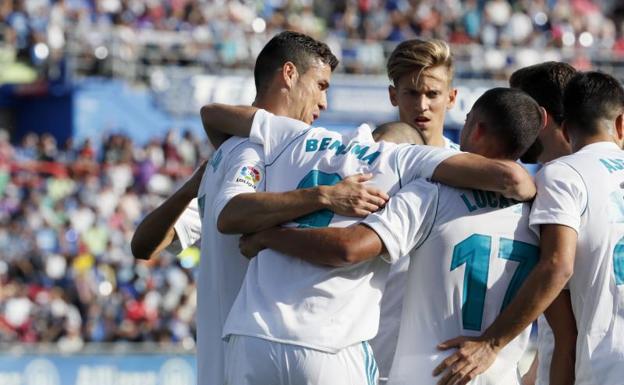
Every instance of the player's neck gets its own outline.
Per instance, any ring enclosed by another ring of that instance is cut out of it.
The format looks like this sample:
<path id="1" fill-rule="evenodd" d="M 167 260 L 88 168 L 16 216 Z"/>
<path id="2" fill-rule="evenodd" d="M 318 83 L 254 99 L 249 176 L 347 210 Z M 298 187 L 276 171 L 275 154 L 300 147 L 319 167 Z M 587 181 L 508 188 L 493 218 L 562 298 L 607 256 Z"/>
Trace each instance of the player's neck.
<path id="1" fill-rule="evenodd" d="M 617 143 L 612 136 L 606 133 L 599 134 L 590 136 L 573 138 L 571 139 L 572 143 L 573 152 L 577 152 L 584 147 L 591 144 L 603 142 Z"/>
<path id="2" fill-rule="evenodd" d="M 570 144 L 566 139 L 564 135 L 561 127 L 553 122 L 550 118 L 549 123 L 543 130 L 544 134 L 542 138 L 543 147 L 543 151 L 538 157 L 538 163 L 544 164 L 553 160 L 570 154 L 572 150 Z"/>
<path id="3" fill-rule="evenodd" d="M 429 135 L 423 135 L 423 138 L 425 142 L 425 144 L 432 146 L 439 147 L 445 147 L 446 143 L 443 136 L 441 134 L 437 134 L 429 133 Z"/>
<path id="4" fill-rule="evenodd" d="M 252 104 L 255 107 L 263 109 L 268 111 L 276 115 L 283 116 L 288 116 L 288 111 L 287 104 L 281 100 L 280 96 L 276 97 L 271 94 L 266 93 L 262 95 L 258 95 Z"/>

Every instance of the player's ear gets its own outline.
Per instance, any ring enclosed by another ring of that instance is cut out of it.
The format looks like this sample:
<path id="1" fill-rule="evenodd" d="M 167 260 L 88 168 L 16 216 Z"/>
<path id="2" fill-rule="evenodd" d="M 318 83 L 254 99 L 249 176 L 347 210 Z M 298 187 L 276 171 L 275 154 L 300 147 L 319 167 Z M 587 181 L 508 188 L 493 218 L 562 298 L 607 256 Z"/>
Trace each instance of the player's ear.
<path id="1" fill-rule="evenodd" d="M 283 64 L 281 71 L 281 76 L 284 83 L 288 89 L 292 88 L 297 80 L 299 75 L 296 67 L 294 63 L 288 61 Z"/>
<path id="2" fill-rule="evenodd" d="M 449 101 L 446 108 L 449 110 L 453 108 L 456 102 L 457 93 L 457 89 L 455 88 L 451 88 L 449 92 Z"/>
<path id="3" fill-rule="evenodd" d="M 565 120 L 564 120 L 561 125 L 562 133 L 565 140 L 570 144 L 571 144 L 568 127 Z"/>
<path id="4" fill-rule="evenodd" d="M 486 131 L 486 127 L 484 122 L 480 121 L 478 123 L 477 121 L 475 128 L 472 130 L 471 135 L 473 137 L 469 138 L 474 142 L 476 143 L 476 141 L 481 140 L 485 135 Z"/>
<path id="5" fill-rule="evenodd" d="M 619 146 L 621 147 L 624 142 L 624 112 L 621 112 L 616 118 L 614 123 L 615 133 L 615 137 Z"/>
<path id="6" fill-rule="evenodd" d="M 391 101 L 392 106 L 396 107 L 398 105 L 397 96 L 397 90 L 395 86 L 391 85 L 388 88 L 390 103 Z"/>
<path id="7" fill-rule="evenodd" d="M 549 121 L 553 118 L 548 113 L 544 107 L 540 106 L 538 107 L 542 117 L 542 126 L 540 130 L 541 131 L 545 129 L 549 123 Z"/>

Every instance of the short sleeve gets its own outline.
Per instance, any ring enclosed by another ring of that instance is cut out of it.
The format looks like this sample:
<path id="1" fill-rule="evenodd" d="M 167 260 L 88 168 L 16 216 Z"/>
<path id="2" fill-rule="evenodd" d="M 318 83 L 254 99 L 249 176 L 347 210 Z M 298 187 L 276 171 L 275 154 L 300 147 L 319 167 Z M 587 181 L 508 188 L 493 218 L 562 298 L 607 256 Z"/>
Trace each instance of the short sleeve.
<path id="1" fill-rule="evenodd" d="M 384 209 L 367 217 L 361 223 L 373 229 L 383 241 L 388 253 L 388 262 L 393 263 L 419 245 L 426 237 L 434 223 L 439 191 L 437 185 L 423 179 L 418 179 L 407 185 L 389 200 Z"/>
<path id="2" fill-rule="evenodd" d="M 269 164 L 276 158 L 283 149 L 310 127 L 308 124 L 298 120 L 286 117 L 274 115 L 265 110 L 260 109 L 255 113 L 250 133 L 250 139 L 252 142 L 263 146 L 263 152 L 266 163 Z"/>
<path id="3" fill-rule="evenodd" d="M 403 145 L 396 148 L 396 165 L 400 180 L 402 187 L 417 178 L 430 178 L 439 164 L 450 157 L 461 153 L 460 151 L 423 145 Z"/>
<path id="4" fill-rule="evenodd" d="M 582 215 L 587 205 L 587 190 L 584 181 L 578 172 L 568 165 L 562 162 L 554 162 L 547 165 L 536 174 L 537 195 L 532 207 L 530 218 L 530 227 L 539 237 L 539 225 L 546 224 L 553 224 L 564 225 L 573 228 L 578 234 Z"/>
<path id="5" fill-rule="evenodd" d="M 188 247 L 196 243 L 201 238 L 201 217 L 197 197 L 191 201 L 187 207 L 182 213 L 174 225 L 174 229 L 176 233 L 178 240 L 167 247 L 167 250 L 172 253 L 177 254 Z"/>
<path id="6" fill-rule="evenodd" d="M 241 193 L 252 193 L 265 190 L 265 174 L 262 146 L 247 142 L 236 147 L 230 154 L 227 161 L 224 178 L 221 186 L 214 202 L 214 211 L 215 217 L 216 222 L 223 208 L 232 198 Z"/>

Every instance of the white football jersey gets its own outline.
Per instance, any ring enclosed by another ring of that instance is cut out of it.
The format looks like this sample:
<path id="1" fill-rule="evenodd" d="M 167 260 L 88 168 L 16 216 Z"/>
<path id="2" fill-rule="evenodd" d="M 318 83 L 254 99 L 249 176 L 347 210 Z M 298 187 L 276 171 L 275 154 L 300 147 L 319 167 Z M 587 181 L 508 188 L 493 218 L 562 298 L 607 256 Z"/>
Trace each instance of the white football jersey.
<path id="1" fill-rule="evenodd" d="M 317 265 L 270 250 L 264 250 L 251 261 L 240 293 L 226 322 L 224 336 L 234 334 L 252 336 L 334 353 L 345 347 L 368 340 L 376 334 L 379 320 L 379 304 L 390 265 L 378 258 L 351 266 L 336 268 Z M 384 142 L 374 143 L 369 127 L 364 125 L 352 132 L 344 134 L 308 125 L 292 119 L 275 116 L 260 109 L 255 115 L 250 140 L 264 144 L 266 191 L 280 192 L 320 185 L 334 185 L 347 176 L 359 173 L 374 173 L 370 183 L 391 194 L 397 191 L 401 185 L 418 177 L 430 177 L 439 163 L 458 152 L 425 146 L 400 145 Z M 326 209 L 300 218 L 287 226 L 311 227 L 346 226 L 355 223 L 358 219 L 339 216 Z"/>
<path id="2" fill-rule="evenodd" d="M 622 187 L 624 180 L 624 152 L 613 142 L 598 142 L 584 147 L 575 153 L 548 163 L 536 176 L 538 192 L 531 214 L 531 225 L 537 233 L 541 224 L 556 224 L 568 226 L 576 230 L 578 234 L 574 273 L 569 282 L 570 295 L 578 331 L 576 358 L 576 385 L 594 384 L 609 385 L 622 384 L 624 377 L 624 191 Z"/>
<path id="3" fill-rule="evenodd" d="M 197 281 L 197 311 L 196 315 L 197 335 L 197 355 L 198 385 L 222 385 L 224 381 L 224 354 L 225 344 L 222 339 L 222 332 L 225 320 L 240 289 L 249 261 L 240 254 L 238 246 L 240 235 L 227 235 L 219 232 L 216 225 L 219 214 L 230 199 L 241 193 L 264 191 L 264 165 L 261 146 L 251 143 L 246 139 L 233 137 L 224 142 L 214 154 L 205 171 L 199 188 L 197 201 L 201 218 L 201 256 Z M 191 238 L 186 234 L 196 234 L 197 230 L 192 230 L 184 226 L 197 226 L 197 221 L 191 219 L 198 211 L 191 206 L 183 214 L 174 227 L 184 247 L 196 240 Z"/>
<path id="4" fill-rule="evenodd" d="M 397 260 L 409 252 L 411 258 L 397 348 L 390 373 L 389 384 L 435 384 L 439 379 L 432 376 L 433 369 L 452 351 L 441 352 L 435 347 L 442 342 L 460 335 L 479 336 L 496 318 L 513 297 L 539 257 L 538 240 L 528 227 L 529 205 L 510 200 L 497 193 L 474 190 L 457 189 L 418 179 L 405 187 L 391 199 L 383 210 L 366 218 L 363 223 L 375 230 L 383 241 L 391 260 Z M 517 364 L 527 346 L 530 327 L 501 351 L 492 367 L 474 380 L 470 384 L 518 384 Z"/>
<path id="5" fill-rule="evenodd" d="M 377 335 L 370 342 L 370 344 L 379 368 L 379 375 L 382 380 L 388 377 L 397 345 L 400 323 L 402 312 L 405 289 L 407 282 L 408 271 L 410 258 L 406 255 L 391 265 L 381 303 L 380 323 Z M 459 146 L 444 136 L 444 148 L 448 149 L 459 150 Z"/>

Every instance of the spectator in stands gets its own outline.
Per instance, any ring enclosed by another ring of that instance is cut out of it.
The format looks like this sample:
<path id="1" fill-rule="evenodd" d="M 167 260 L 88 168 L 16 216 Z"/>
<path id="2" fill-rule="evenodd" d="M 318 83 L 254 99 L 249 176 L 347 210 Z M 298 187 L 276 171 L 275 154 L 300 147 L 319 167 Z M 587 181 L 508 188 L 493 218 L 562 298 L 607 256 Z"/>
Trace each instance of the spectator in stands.
<path id="1" fill-rule="evenodd" d="M 395 0 L 378 1 L 328 0 L 263 2 L 260 7 L 254 2 L 237 0 L 205 1 L 196 0 L 165 2 L 141 0 L 131 2 L 119 0 L 91 3 L 82 1 L 1 0 L 0 20 L 5 26 L 0 32 L 0 40 L 49 76 L 59 76 L 63 54 L 68 54 L 66 47 L 69 42 L 81 49 L 79 54 L 71 54 L 84 60 L 86 73 L 105 73 L 111 68 L 100 64 L 111 55 L 117 55 L 116 60 L 135 63 L 201 65 L 216 69 L 251 67 L 263 41 L 281 30 L 293 29 L 322 40 L 336 40 L 340 46 L 339 56 L 354 60 L 343 60 L 347 72 L 383 73 L 383 64 L 396 43 L 411 38 L 437 38 L 463 46 L 471 46 L 464 52 L 473 59 L 484 57 L 479 46 L 502 52 L 485 57 L 485 63 L 467 60 L 472 70 L 496 71 L 516 61 L 513 47 L 531 50 L 540 62 L 544 55 L 553 55 L 548 48 L 562 47 L 571 48 L 568 60 L 581 52 L 588 58 L 598 54 L 610 55 L 622 51 L 624 31 L 622 24 L 623 5 L 616 1 L 568 1 L 486 0 L 421 1 Z M 113 52 L 113 41 L 118 49 Z M 375 65 L 366 65 L 371 59 Z"/>
<path id="2" fill-rule="evenodd" d="M 62 351 L 78 351 L 85 342 L 128 341 L 183 342 L 185 346 L 192 346 L 194 337 L 195 285 L 193 278 L 195 259 L 182 259 L 166 254 L 154 268 L 136 263 L 129 249 L 129 242 L 136 224 L 144 214 L 158 205 L 163 197 L 146 190 L 139 196 L 136 182 L 140 176 L 147 186 L 156 178 L 166 182 L 163 186 L 173 188 L 187 177 L 195 166 L 197 149 L 206 145 L 187 133 L 180 141 L 172 134 L 168 146 L 184 148 L 183 165 L 173 152 L 162 151 L 165 143 L 155 139 L 143 148 L 133 149 L 131 139 L 121 135 L 110 135 L 97 150 L 87 141 L 77 147 L 59 149 L 50 135 L 26 135 L 19 146 L 12 147 L 5 132 L 0 133 L 0 277 L 0 342 L 55 342 Z M 152 164 L 150 174 L 141 174 L 141 164 L 151 164 L 150 158 L 140 159 L 150 146 L 161 148 L 163 159 L 158 166 Z M 80 162 L 72 162 L 72 153 L 88 162 L 101 162 L 86 172 Z M 177 164 L 175 172 L 165 168 L 166 164 Z"/>

